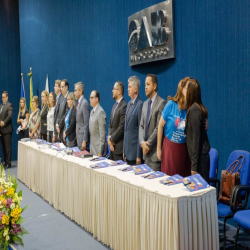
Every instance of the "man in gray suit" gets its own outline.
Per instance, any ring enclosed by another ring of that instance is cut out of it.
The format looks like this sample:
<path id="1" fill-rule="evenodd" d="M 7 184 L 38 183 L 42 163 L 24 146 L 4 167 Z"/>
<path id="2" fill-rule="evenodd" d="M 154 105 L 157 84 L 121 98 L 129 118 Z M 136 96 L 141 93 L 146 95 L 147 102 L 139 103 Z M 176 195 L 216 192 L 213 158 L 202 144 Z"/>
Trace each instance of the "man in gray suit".
<path id="1" fill-rule="evenodd" d="M 128 94 L 131 99 L 127 106 L 125 118 L 124 140 L 123 145 L 123 156 L 125 161 L 130 165 L 141 164 L 142 150 L 140 146 L 139 137 L 139 129 L 143 102 L 139 96 L 140 82 L 139 78 L 137 76 L 133 76 L 128 79 Z"/>
<path id="2" fill-rule="evenodd" d="M 89 104 L 83 95 L 84 95 L 84 85 L 82 82 L 78 82 L 74 85 L 75 87 L 75 92 L 74 90 L 75 97 L 78 101 L 77 107 L 76 118 L 76 130 L 77 146 L 78 146 L 80 150 L 87 150 L 89 145 L 89 119 L 90 111 Z"/>
<path id="3" fill-rule="evenodd" d="M 65 124 L 65 117 L 67 113 L 69 108 L 68 109 L 67 100 L 67 96 L 69 92 L 68 89 L 68 81 L 65 79 L 64 78 L 61 82 L 61 93 L 63 97 L 61 98 L 61 102 L 57 104 L 59 105 L 58 109 L 58 112 L 56 122 L 56 130 L 58 134 L 58 140 L 63 141 L 63 131 Z"/>
<path id="4" fill-rule="evenodd" d="M 93 108 L 90 114 L 89 126 L 90 138 L 90 146 L 91 144 L 90 152 L 95 155 L 101 156 L 106 155 L 106 152 L 104 152 L 106 139 L 106 114 L 102 107 L 100 105 L 100 96 L 98 91 L 97 90 L 93 90 L 90 95 L 90 104 Z"/>
<path id="5" fill-rule="evenodd" d="M 123 146 L 124 130 L 125 116 L 127 104 L 123 97 L 124 91 L 124 86 L 122 82 L 121 81 L 117 81 L 114 85 L 112 92 L 113 93 L 113 97 L 116 101 L 112 108 L 111 115 L 109 123 L 108 132 L 108 143 L 110 147 L 110 159 L 113 160 L 122 160 L 123 158 Z"/>
<path id="6" fill-rule="evenodd" d="M 55 80 L 54 90 L 56 97 L 56 102 L 54 112 L 54 127 L 53 140 L 52 138 L 53 142 L 55 141 L 58 141 L 58 134 L 56 129 L 56 125 L 59 109 L 61 101 L 62 103 L 63 95 L 61 93 L 61 80 Z"/>
<path id="7" fill-rule="evenodd" d="M 159 171 L 161 166 L 161 162 L 157 159 L 157 134 L 158 126 L 162 111 L 166 105 L 166 101 L 159 96 L 157 92 L 158 82 L 157 76 L 152 74 L 148 74 L 146 78 L 145 85 L 145 92 L 148 99 L 143 104 L 141 119 L 139 133 L 139 138 L 143 152 L 143 156 L 145 163 L 151 167 L 155 171 Z"/>

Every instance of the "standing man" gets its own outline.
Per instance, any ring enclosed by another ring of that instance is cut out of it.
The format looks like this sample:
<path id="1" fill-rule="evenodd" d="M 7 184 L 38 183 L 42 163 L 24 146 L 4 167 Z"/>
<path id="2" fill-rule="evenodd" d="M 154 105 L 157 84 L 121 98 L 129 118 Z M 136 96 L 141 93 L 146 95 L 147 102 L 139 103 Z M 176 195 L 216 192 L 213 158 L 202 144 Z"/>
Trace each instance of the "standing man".
<path id="1" fill-rule="evenodd" d="M 93 108 L 90 114 L 89 126 L 90 138 L 90 146 L 91 144 L 90 152 L 95 155 L 101 156 L 105 156 L 107 152 L 104 152 L 106 140 L 106 114 L 102 107 L 100 105 L 100 96 L 98 91 L 97 90 L 93 90 L 90 95 L 90 104 Z"/>
<path id="2" fill-rule="evenodd" d="M 53 142 L 56 141 L 58 141 L 58 134 L 56 128 L 56 124 L 59 111 L 60 104 L 63 98 L 63 95 L 61 93 L 61 80 L 55 80 L 54 93 L 55 91 L 56 98 L 56 102 L 54 112 L 54 127 Z"/>
<path id="3" fill-rule="evenodd" d="M 89 120 L 90 110 L 89 105 L 87 101 L 84 97 L 84 85 L 82 82 L 78 82 L 73 86 L 75 86 L 75 90 L 74 91 L 75 97 L 78 101 L 76 115 L 76 130 L 77 146 L 78 146 L 80 150 L 87 150 L 89 145 Z"/>
<path id="4" fill-rule="evenodd" d="M 2 102 L 3 102 L 0 106 L 0 134 L 2 150 L 3 150 L 5 164 L 4 165 L 5 169 L 10 168 L 11 166 L 11 152 L 12 134 L 13 130 L 12 121 L 13 109 L 13 105 L 9 102 L 8 101 L 8 93 L 9 92 L 5 91 L 2 94 Z"/>
<path id="5" fill-rule="evenodd" d="M 65 115 L 67 114 L 69 107 L 68 109 L 67 100 L 67 96 L 69 92 L 68 89 L 68 81 L 65 79 L 64 78 L 61 82 L 61 93 L 63 97 L 62 98 L 60 103 L 58 103 L 59 107 L 58 106 L 58 110 L 59 108 L 56 123 L 56 130 L 58 134 L 58 140 L 63 141 L 63 131 L 65 123 Z"/>
<path id="6" fill-rule="evenodd" d="M 159 171 L 161 166 L 161 162 L 157 159 L 157 136 L 158 126 L 162 111 L 166 105 L 166 101 L 159 96 L 157 92 L 158 82 L 157 76 L 152 74 L 148 74 L 145 81 L 145 92 L 148 99 L 143 104 L 141 119 L 139 133 L 139 138 L 143 152 L 143 156 L 145 163 L 151 167 L 155 171 Z"/>
<path id="7" fill-rule="evenodd" d="M 125 118 L 124 140 L 123 147 L 123 157 L 126 162 L 130 165 L 136 165 L 141 164 L 142 150 L 140 146 L 139 137 L 139 129 L 142 109 L 143 103 L 139 95 L 140 84 L 140 80 L 137 76 L 133 76 L 128 79 L 128 94 L 131 99 L 127 106 Z"/>
<path id="8" fill-rule="evenodd" d="M 121 81 L 117 81 L 114 85 L 112 92 L 113 93 L 113 97 L 116 101 L 112 108 L 111 115 L 109 123 L 108 132 L 108 143 L 110 147 L 110 159 L 113 160 L 122 160 L 123 158 L 123 146 L 124 130 L 125 116 L 127 104 L 123 97 L 124 91 L 124 86 L 122 82 Z"/>

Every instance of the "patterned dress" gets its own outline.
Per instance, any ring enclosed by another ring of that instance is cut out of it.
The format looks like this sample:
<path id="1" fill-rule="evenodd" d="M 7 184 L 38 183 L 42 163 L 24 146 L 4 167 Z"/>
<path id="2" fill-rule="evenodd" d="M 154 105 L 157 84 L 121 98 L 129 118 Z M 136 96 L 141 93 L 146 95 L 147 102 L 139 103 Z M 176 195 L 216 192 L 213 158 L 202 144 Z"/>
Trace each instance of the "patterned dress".
<path id="1" fill-rule="evenodd" d="M 31 133 L 34 128 L 34 127 L 38 121 L 40 125 L 40 109 L 38 108 L 32 112 L 29 119 L 29 132 Z M 38 127 L 33 136 L 33 139 L 37 139 L 40 135 L 40 128 Z"/>

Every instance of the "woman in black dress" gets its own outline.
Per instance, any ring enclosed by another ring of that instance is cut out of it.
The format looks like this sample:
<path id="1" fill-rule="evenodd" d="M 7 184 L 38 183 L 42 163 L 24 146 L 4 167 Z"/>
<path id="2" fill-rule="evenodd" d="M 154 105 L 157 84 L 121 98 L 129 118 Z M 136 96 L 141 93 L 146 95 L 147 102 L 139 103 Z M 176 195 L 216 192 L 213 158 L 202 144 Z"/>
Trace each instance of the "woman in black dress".
<path id="1" fill-rule="evenodd" d="M 43 91 L 42 92 L 41 97 L 42 105 L 40 115 L 40 131 L 41 139 L 46 140 L 47 140 L 47 116 L 49 108 L 48 105 L 48 101 L 49 95 L 47 91 L 45 90 Z"/>
<path id="2" fill-rule="evenodd" d="M 201 90 L 199 82 L 197 80 L 190 78 L 187 83 L 187 92 L 186 96 L 187 108 L 186 127 L 185 131 L 186 135 L 186 142 L 189 154 L 191 161 L 191 175 L 199 173 L 209 184 L 209 182 L 210 157 L 209 156 L 210 146 L 205 126 L 205 121 L 208 117 L 208 113 L 206 107 L 202 104 L 201 95 Z"/>
<path id="3" fill-rule="evenodd" d="M 29 128 L 28 130 L 29 113 L 26 107 L 26 102 L 25 98 L 20 98 L 19 109 L 18 117 L 17 119 L 17 123 L 20 124 L 21 128 L 19 134 L 19 140 L 20 140 L 24 138 L 29 138 Z"/>

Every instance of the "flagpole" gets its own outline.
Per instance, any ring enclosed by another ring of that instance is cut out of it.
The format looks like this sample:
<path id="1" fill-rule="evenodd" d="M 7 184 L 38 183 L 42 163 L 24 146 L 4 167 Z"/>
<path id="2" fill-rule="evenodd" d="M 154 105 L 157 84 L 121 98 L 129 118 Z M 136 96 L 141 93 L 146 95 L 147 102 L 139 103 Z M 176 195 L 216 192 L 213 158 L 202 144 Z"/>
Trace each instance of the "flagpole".
<path id="1" fill-rule="evenodd" d="M 33 110 L 32 100 L 33 96 L 33 90 L 32 75 L 32 67 L 30 67 L 30 73 L 28 73 L 28 75 L 30 78 L 30 114 Z"/>

